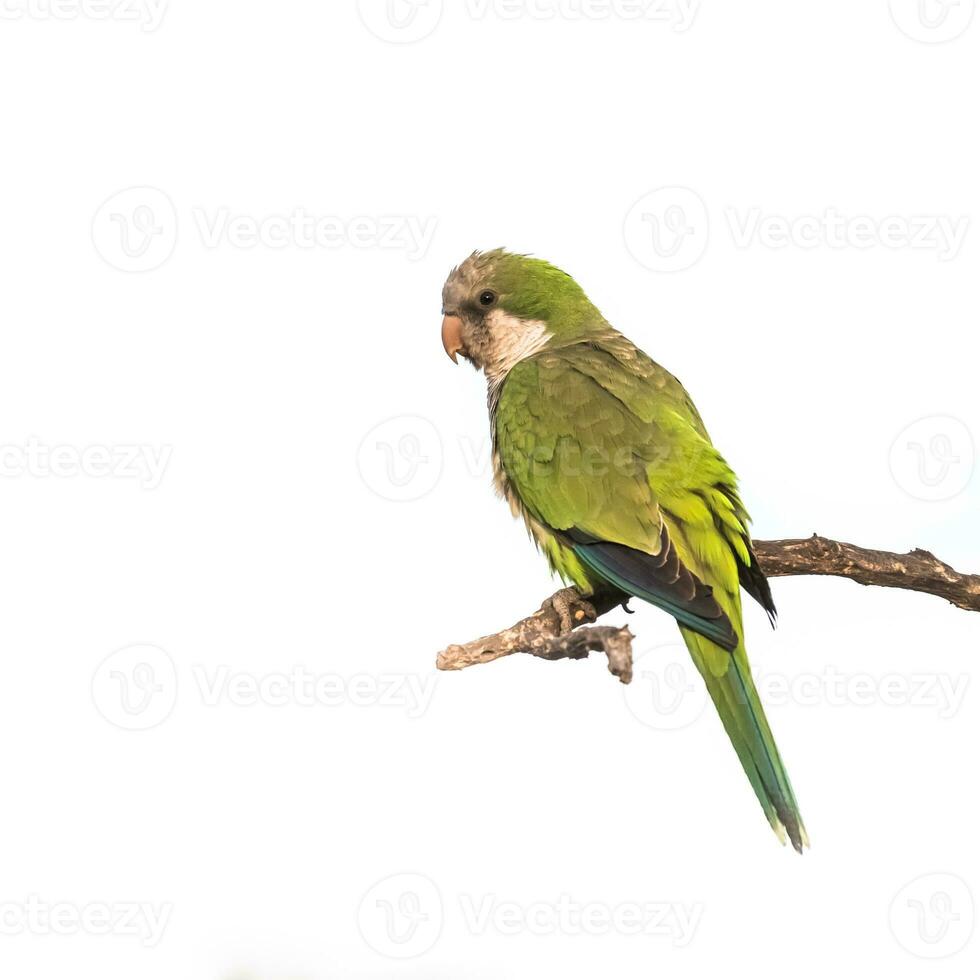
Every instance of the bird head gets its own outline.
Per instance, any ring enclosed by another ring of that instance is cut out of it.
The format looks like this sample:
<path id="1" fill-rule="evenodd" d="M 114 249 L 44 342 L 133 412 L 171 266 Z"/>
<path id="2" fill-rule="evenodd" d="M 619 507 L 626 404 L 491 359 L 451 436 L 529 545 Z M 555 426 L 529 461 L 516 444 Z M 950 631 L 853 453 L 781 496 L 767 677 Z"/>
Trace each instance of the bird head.
<path id="1" fill-rule="evenodd" d="M 501 380 L 514 364 L 548 347 L 559 346 L 579 338 L 591 328 L 605 322 L 572 277 L 543 260 L 496 250 L 484 253 L 476 252 L 450 273 L 443 290 L 443 312 L 442 337 L 444 348 L 453 361 L 461 354 L 492 381 Z"/>

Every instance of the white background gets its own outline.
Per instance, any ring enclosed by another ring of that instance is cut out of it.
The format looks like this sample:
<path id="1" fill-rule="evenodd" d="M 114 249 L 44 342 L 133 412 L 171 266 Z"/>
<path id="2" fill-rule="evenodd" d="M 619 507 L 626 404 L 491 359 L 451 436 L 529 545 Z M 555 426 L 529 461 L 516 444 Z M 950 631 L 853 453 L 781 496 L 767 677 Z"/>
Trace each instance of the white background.
<path id="1" fill-rule="evenodd" d="M 779 630 L 748 609 L 749 649 L 814 845 L 802 859 L 778 844 L 679 652 L 674 624 L 650 608 L 632 617 L 641 672 L 627 692 L 595 661 L 552 664 L 521 658 L 437 677 L 437 650 L 512 623 L 553 589 L 546 568 L 490 488 L 483 379 L 446 361 L 439 342 L 440 290 L 448 269 L 473 249 L 502 245 L 546 257 L 572 272 L 611 321 L 685 382 L 742 484 L 759 539 L 821 533 L 884 549 L 931 548 L 956 567 L 980 572 L 977 228 L 951 253 L 937 240 L 914 248 L 901 230 L 968 221 L 980 208 L 976 119 L 980 31 L 971 8 L 907 3 L 703 3 L 688 24 L 677 5 L 636 21 L 630 3 L 445 4 L 418 6 L 352 3 L 172 2 L 167 9 L 6 0 L 1 24 L 0 588 L 3 604 L 0 973 L 11 978 L 302 980 L 339 977 L 701 977 L 740 964 L 760 978 L 879 972 L 895 977 L 972 977 L 980 952 L 970 892 L 980 896 L 976 763 L 980 618 L 928 597 L 815 578 L 775 581 Z M 312 705 L 281 684 L 250 696 L 248 684 L 297 668 L 324 686 Z M 130 930 L 119 917 L 132 903 L 150 903 L 167 921 L 158 943 Z M 312 245 L 281 219 L 298 211 L 327 230 Z M 825 229 L 828 211 L 849 222 L 843 243 Z M 423 247 L 405 247 L 413 227 L 435 229 Z M 777 248 L 780 223 L 798 238 Z"/>

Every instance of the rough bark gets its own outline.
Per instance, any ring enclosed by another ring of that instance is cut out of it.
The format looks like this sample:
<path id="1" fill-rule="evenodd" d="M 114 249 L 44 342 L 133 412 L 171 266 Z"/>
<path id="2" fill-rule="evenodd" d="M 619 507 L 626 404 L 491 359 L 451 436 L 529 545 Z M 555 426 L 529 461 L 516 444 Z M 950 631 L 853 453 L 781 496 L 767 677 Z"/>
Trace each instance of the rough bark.
<path id="1" fill-rule="evenodd" d="M 437 668 L 444 670 L 456 670 L 521 652 L 549 660 L 585 658 L 592 651 L 605 651 L 611 672 L 626 684 L 632 679 L 632 635 L 627 628 L 588 625 L 621 603 L 623 596 L 601 596 L 585 601 L 566 588 L 545 600 L 539 609 L 510 628 L 464 644 L 451 645 L 437 655 Z M 828 575 L 844 577 L 861 584 L 882 586 L 926 593 L 943 598 L 962 609 L 980 612 L 980 575 L 961 574 L 925 550 L 916 549 L 904 555 L 868 549 L 814 535 L 810 538 L 754 542 L 754 549 L 764 573 L 770 577 L 801 575 Z"/>
<path id="2" fill-rule="evenodd" d="M 980 575 L 961 574 L 926 550 L 916 549 L 904 555 L 862 548 L 848 543 L 831 540 L 814 534 L 811 538 L 753 542 L 753 547 L 765 574 L 770 577 L 798 575 L 830 575 L 844 577 L 864 585 L 874 585 L 928 593 L 944 599 L 964 610 L 980 611 Z"/>

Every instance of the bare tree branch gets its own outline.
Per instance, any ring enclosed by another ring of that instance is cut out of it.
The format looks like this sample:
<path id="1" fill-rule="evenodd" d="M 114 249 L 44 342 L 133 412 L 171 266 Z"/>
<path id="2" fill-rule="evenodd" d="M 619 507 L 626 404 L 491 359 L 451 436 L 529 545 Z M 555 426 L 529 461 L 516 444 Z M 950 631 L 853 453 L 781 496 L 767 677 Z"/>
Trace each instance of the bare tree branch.
<path id="1" fill-rule="evenodd" d="M 525 652 L 544 659 L 581 659 L 594 650 L 604 650 L 609 660 L 609 670 L 627 684 L 632 678 L 631 634 L 627 628 L 601 627 L 576 628 L 581 625 L 594 622 L 596 618 L 615 607 L 623 597 L 603 597 L 587 602 L 572 589 L 563 589 L 546 599 L 535 613 L 503 631 L 462 645 L 452 645 L 438 654 L 437 667 L 443 670 L 456 670 L 476 664 L 486 663 L 517 652 Z"/>
<path id="2" fill-rule="evenodd" d="M 563 589 L 546 599 L 537 612 L 501 632 L 460 645 L 451 645 L 437 655 L 437 668 L 454 671 L 522 651 L 548 660 L 584 658 L 592 651 L 602 650 L 608 656 L 610 672 L 627 684 L 632 679 L 632 635 L 627 628 L 587 625 L 622 603 L 623 595 L 596 596 L 588 602 L 571 589 Z M 980 611 L 980 575 L 962 575 L 927 551 L 917 549 L 904 555 L 861 548 L 848 543 L 834 541 L 814 534 L 811 538 L 753 542 L 753 546 L 764 573 L 771 577 L 799 575 L 830 575 L 848 578 L 861 584 L 898 588 L 936 595 L 965 610 Z"/>
<path id="3" fill-rule="evenodd" d="M 845 577 L 864 585 L 875 585 L 928 593 L 944 599 L 964 610 L 980 611 L 980 575 L 961 574 L 929 552 L 918 548 L 904 555 L 861 548 L 845 542 L 837 542 L 814 534 L 811 538 L 753 542 L 753 547 L 765 574 L 771 577 L 798 575 L 829 575 Z"/>

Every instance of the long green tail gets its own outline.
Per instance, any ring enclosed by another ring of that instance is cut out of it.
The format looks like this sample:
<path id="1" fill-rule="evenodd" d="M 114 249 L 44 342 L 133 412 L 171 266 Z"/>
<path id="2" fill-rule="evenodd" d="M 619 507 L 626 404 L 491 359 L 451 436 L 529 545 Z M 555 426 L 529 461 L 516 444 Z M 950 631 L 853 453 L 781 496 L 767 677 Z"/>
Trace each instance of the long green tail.
<path id="1" fill-rule="evenodd" d="M 701 635 L 681 626 L 681 631 L 691 655 L 703 678 L 720 717 L 771 826 L 784 844 L 787 836 L 799 854 L 809 842 L 794 794 L 752 678 L 743 642 L 731 653 Z"/>

